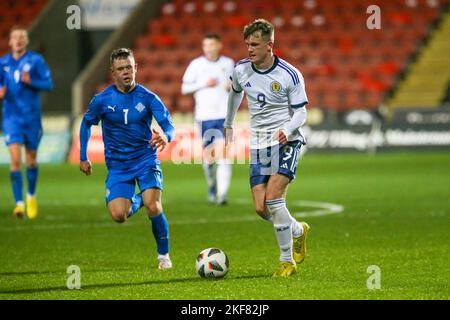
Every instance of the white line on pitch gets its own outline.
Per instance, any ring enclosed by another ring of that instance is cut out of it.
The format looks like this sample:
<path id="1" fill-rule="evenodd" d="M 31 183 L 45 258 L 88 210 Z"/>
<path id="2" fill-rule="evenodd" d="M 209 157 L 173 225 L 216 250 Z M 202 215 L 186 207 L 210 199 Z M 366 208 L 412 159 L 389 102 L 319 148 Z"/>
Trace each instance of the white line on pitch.
<path id="1" fill-rule="evenodd" d="M 317 217 L 327 215 L 337 214 L 343 212 L 344 206 L 337 204 L 313 201 L 294 200 L 289 202 L 291 207 L 308 207 L 317 208 L 317 210 L 307 211 L 293 211 L 293 216 L 298 218 L 311 217 Z M 27 225 L 17 226 L 0 226 L 0 231 L 29 230 L 69 229 L 72 228 L 117 228 L 117 225 L 111 221 L 99 222 L 82 222 L 76 223 L 50 224 Z M 169 225 L 205 224 L 213 223 L 215 224 L 240 222 L 261 220 L 262 219 L 255 214 L 251 215 L 247 215 L 230 218 L 215 219 L 213 220 L 203 218 L 192 220 L 173 220 L 169 219 Z M 49 221 L 64 220 L 64 216 L 53 216 L 45 216 L 41 219 Z M 121 226 L 130 227 L 139 227 L 142 225 L 135 222 L 122 224 Z M 244 199 L 236 199 L 232 202 L 239 204 L 247 204 L 251 201 Z"/>

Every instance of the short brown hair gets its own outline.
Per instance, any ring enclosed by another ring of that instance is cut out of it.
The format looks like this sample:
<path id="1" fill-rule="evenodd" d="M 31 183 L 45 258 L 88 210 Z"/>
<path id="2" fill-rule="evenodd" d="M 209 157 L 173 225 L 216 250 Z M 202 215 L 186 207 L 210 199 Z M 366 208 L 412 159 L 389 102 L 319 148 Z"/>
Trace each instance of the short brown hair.
<path id="1" fill-rule="evenodd" d="M 110 56 L 110 66 L 112 67 L 115 60 L 121 59 L 125 59 L 129 57 L 134 59 L 133 51 L 131 49 L 127 48 L 119 48 L 114 50 L 113 50 Z"/>
<path id="2" fill-rule="evenodd" d="M 203 38 L 206 39 L 214 39 L 220 42 L 221 41 L 221 37 L 218 33 L 210 32 L 211 33 L 206 33 Z"/>
<path id="3" fill-rule="evenodd" d="M 273 24 L 268 21 L 264 19 L 257 19 L 255 20 L 249 24 L 244 27 L 243 36 L 244 34 L 244 40 L 251 36 L 255 32 L 259 31 L 261 32 L 261 36 L 264 40 L 269 41 L 274 41 L 274 28 Z"/>
<path id="4" fill-rule="evenodd" d="M 10 37 L 11 35 L 14 31 L 21 30 L 25 31 L 28 35 L 27 27 L 26 29 L 24 26 L 19 25 L 16 25 L 12 26 L 9 32 Z"/>

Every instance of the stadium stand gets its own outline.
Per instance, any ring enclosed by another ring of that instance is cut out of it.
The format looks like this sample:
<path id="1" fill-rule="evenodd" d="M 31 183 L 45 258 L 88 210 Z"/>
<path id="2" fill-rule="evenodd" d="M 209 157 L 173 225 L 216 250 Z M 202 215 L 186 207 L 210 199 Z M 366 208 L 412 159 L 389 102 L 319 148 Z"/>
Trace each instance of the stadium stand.
<path id="1" fill-rule="evenodd" d="M 23 0 L 19 1 L 11 0 L 2 0 L 2 10 L 0 10 L 0 57 L 9 51 L 8 41 L 9 33 L 12 26 L 16 25 L 20 25 L 28 28 L 32 23 L 35 17 L 37 17 L 47 3 L 47 0 Z"/>
<path id="2" fill-rule="evenodd" d="M 193 110 L 192 99 L 180 95 L 181 77 L 190 60 L 201 53 L 201 39 L 205 32 L 215 31 L 221 34 L 225 45 L 224 53 L 237 61 L 247 56 L 242 37 L 243 26 L 258 17 L 263 17 L 271 21 L 276 27 L 275 53 L 293 64 L 303 73 L 311 107 L 341 111 L 352 109 L 376 109 L 389 96 L 430 33 L 447 4 L 447 0 L 403 0 L 379 1 L 378 5 L 382 8 L 381 30 L 369 30 L 365 24 L 369 15 L 366 11 L 373 1 L 365 0 L 350 0 L 345 2 L 334 0 L 313 0 L 274 2 L 270 3 L 252 0 L 245 1 L 207 1 L 203 0 L 189 1 L 176 0 L 165 4 L 161 7 L 160 16 L 148 22 L 147 30 L 136 38 L 134 48 L 139 67 L 138 80 L 159 94 L 164 101 L 170 101 L 170 111 L 189 112 Z"/>
<path id="3" fill-rule="evenodd" d="M 423 47 L 419 56 L 411 65 L 405 79 L 399 83 L 397 92 L 389 102 L 389 105 L 393 107 L 435 107 L 440 106 L 445 98 L 447 89 L 450 82 L 450 60 L 448 56 L 450 49 L 450 42 L 449 38 L 450 32 L 450 12 L 444 15 L 442 21 L 428 41 L 427 46 Z"/>

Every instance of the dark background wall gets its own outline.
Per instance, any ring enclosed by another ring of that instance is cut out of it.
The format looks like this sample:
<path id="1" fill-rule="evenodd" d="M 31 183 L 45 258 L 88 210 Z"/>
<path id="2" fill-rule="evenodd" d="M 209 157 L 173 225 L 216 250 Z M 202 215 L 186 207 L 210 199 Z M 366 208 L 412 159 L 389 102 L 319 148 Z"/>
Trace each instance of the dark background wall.
<path id="1" fill-rule="evenodd" d="M 69 16 L 66 12 L 68 6 L 74 4 L 73 0 L 54 0 L 49 2 L 48 6 L 32 27 L 30 31 L 30 45 L 29 49 L 40 52 L 44 57 L 51 69 L 54 86 L 52 92 L 42 94 L 42 108 L 44 113 L 63 113 L 70 112 L 71 107 L 70 100 L 71 93 L 70 88 L 72 82 L 83 67 L 82 54 L 83 51 L 79 44 L 81 39 L 80 31 L 76 30 L 70 30 L 67 28 L 66 21 Z"/>

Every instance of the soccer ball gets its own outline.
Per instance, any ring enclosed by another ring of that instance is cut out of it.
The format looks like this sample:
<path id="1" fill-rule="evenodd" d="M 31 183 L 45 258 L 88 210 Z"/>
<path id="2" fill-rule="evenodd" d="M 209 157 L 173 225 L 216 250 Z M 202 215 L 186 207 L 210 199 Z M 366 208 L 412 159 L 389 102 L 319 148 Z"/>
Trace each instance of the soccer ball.
<path id="1" fill-rule="evenodd" d="M 197 272 L 201 277 L 206 278 L 221 278 L 225 276 L 228 272 L 229 262 L 228 258 L 225 253 L 221 250 L 217 248 L 208 248 L 201 251 L 197 257 L 196 262 L 196 268 Z"/>

